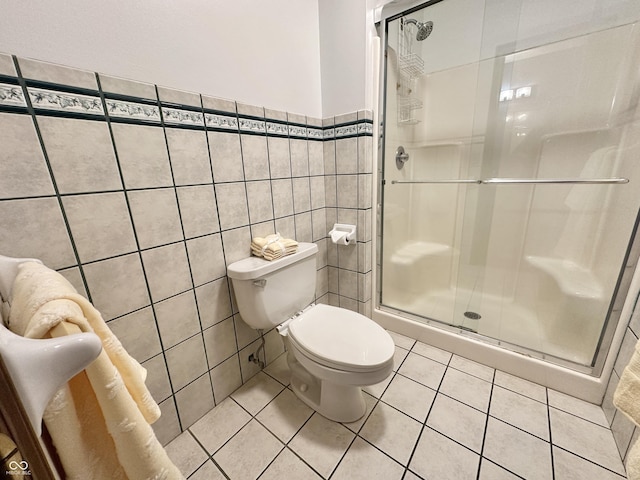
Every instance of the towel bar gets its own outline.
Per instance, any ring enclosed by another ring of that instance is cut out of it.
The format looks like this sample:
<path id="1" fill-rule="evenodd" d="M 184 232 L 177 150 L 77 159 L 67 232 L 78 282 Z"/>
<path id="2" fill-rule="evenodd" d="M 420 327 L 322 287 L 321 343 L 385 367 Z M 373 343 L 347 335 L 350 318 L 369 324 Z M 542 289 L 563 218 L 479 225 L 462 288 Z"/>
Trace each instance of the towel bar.
<path id="1" fill-rule="evenodd" d="M 98 336 L 92 333 L 80 333 L 58 338 L 46 339 L 28 339 L 15 334 L 6 328 L 0 313 L 0 354 L 35 433 L 40 437 L 42 430 L 42 415 L 53 394 L 64 384 L 93 361 L 101 351 L 102 345 Z M 20 263 L 27 261 L 40 261 L 32 259 L 13 258 L 0 255 L 0 297 L 6 302 L 10 301 L 11 289 Z"/>

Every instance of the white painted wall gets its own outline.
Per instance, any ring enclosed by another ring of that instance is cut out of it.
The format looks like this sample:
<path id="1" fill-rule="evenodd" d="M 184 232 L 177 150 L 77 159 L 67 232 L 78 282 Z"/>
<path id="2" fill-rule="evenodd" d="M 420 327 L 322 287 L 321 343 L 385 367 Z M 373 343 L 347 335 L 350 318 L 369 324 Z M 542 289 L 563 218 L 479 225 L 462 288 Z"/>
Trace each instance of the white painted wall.
<path id="1" fill-rule="evenodd" d="M 179 0 L 114 0 L 107 2 L 92 0 L 67 0 L 60 2 L 45 0 L 0 0 L 0 51 L 16 55 L 235 100 L 279 110 L 319 117 L 323 117 L 320 66 L 320 42 L 318 0 Z M 348 46 L 340 55 L 363 55 L 359 46 Z M 357 109 L 353 102 L 340 109 L 340 113 Z M 323 3 L 342 3 L 337 0 L 319 0 Z M 349 71 L 350 78 L 361 73 Z M 344 49 L 342 45 L 331 43 L 337 48 Z M 329 88 L 338 88 L 333 82 Z"/>
<path id="2" fill-rule="evenodd" d="M 318 0 L 320 27 L 320 50 L 322 85 L 322 106 L 323 116 L 326 117 L 364 109 L 369 103 L 366 98 L 367 66 L 367 2 L 363 0 Z"/>

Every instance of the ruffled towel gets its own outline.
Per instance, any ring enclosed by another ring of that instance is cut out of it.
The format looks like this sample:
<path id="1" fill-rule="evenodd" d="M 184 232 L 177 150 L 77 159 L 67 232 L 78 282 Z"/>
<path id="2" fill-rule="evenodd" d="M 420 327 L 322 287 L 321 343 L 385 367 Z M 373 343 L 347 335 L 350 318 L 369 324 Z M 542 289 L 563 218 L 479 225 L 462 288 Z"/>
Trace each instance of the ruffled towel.
<path id="1" fill-rule="evenodd" d="M 253 237 L 251 245 L 251 250 L 253 255 L 264 258 L 270 261 L 295 253 L 298 247 L 298 243 L 295 240 L 282 238 L 278 232 L 264 237 Z"/>
<path id="2" fill-rule="evenodd" d="M 635 347 L 633 354 L 628 364 L 624 369 L 617 387 L 614 393 L 613 402 L 617 409 L 623 413 L 635 424 L 640 426 L 640 342 L 638 342 Z M 627 478 L 630 480 L 640 480 L 640 440 L 637 440 L 627 453 L 626 464 Z"/>
<path id="3" fill-rule="evenodd" d="M 102 341 L 103 349 L 95 361 L 73 378 L 55 394 L 44 413 L 44 420 L 64 469 L 68 480 L 171 480 L 185 478 L 168 457 L 149 425 L 160 417 L 160 410 L 144 384 L 146 370 L 124 350 L 121 344 L 106 325 L 99 312 L 61 275 L 38 263 L 27 262 L 20 265 L 12 290 L 9 327 L 13 332 L 29 338 L 45 338 L 83 331 L 96 333 Z"/>

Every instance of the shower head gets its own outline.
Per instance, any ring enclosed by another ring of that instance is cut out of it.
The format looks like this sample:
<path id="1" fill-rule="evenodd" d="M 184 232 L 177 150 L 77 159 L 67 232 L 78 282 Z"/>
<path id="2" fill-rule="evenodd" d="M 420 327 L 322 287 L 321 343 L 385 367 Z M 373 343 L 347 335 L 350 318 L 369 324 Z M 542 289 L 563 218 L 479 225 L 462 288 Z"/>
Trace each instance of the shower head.
<path id="1" fill-rule="evenodd" d="M 404 21 L 405 24 L 415 24 L 418 30 L 416 36 L 416 40 L 419 41 L 425 40 L 431 33 L 433 29 L 433 22 L 431 21 L 423 22 L 419 22 L 414 19 L 409 19 Z"/>

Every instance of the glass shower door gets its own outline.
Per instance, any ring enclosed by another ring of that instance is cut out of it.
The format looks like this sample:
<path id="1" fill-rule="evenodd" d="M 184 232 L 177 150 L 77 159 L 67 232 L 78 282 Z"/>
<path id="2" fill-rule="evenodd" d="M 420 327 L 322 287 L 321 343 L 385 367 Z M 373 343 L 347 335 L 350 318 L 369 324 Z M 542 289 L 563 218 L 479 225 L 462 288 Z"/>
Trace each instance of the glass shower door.
<path id="1" fill-rule="evenodd" d="M 638 84 L 635 68 L 640 58 L 640 33 L 627 14 L 603 16 L 596 5 L 581 8 L 582 16 L 569 15 L 568 1 L 555 2 L 541 11 L 539 1 L 511 1 L 445 0 L 387 21 L 386 92 L 382 193 L 381 306 L 448 327 L 474 332 L 488 341 L 543 358 L 592 367 L 610 313 L 618 307 L 612 302 L 624 266 L 638 211 L 640 196 L 633 190 L 638 178 Z"/>

